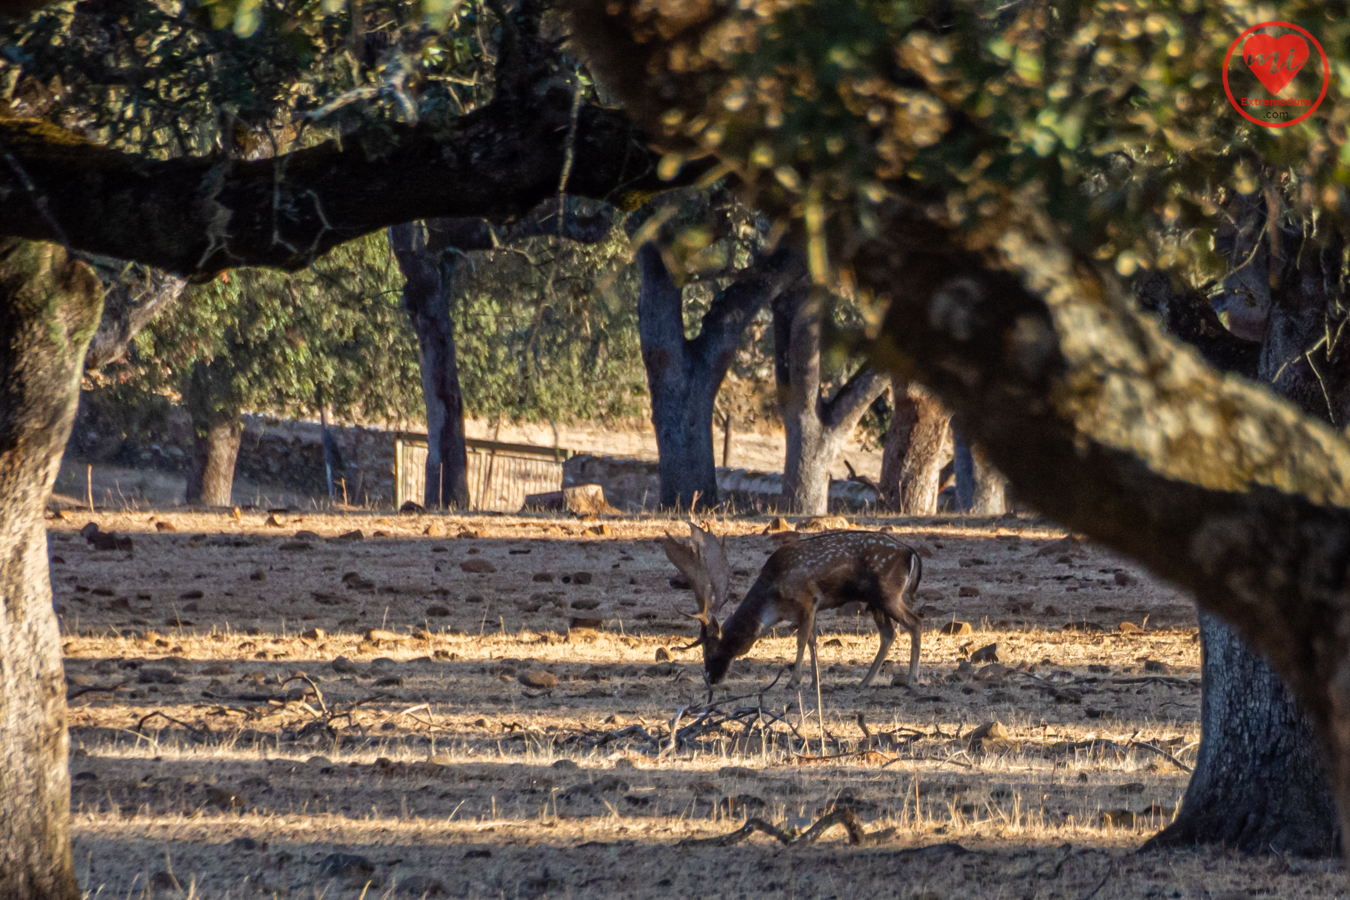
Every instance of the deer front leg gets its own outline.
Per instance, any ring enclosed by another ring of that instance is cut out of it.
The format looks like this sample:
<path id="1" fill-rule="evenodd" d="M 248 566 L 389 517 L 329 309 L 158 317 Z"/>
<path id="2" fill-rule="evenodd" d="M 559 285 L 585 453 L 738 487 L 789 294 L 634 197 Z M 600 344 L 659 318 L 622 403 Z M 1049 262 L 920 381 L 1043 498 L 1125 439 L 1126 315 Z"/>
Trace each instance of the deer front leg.
<path id="1" fill-rule="evenodd" d="M 793 674 L 787 686 L 794 688 L 800 685 L 802 677 L 802 664 L 806 649 L 810 647 L 813 661 L 815 657 L 814 628 L 814 603 L 809 600 L 803 605 L 797 628 L 797 651 Z"/>

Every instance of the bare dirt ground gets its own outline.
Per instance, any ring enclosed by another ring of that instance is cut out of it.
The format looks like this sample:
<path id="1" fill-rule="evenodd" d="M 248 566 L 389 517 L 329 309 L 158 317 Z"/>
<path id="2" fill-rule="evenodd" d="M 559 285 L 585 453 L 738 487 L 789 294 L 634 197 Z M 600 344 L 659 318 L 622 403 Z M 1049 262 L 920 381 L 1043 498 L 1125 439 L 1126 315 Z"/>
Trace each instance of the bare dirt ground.
<path id="1" fill-rule="evenodd" d="M 1216 851 L 1137 854 L 1133 850 L 1174 815 L 1198 743 L 1199 673 L 1194 612 L 1184 596 L 1032 519 L 861 520 L 854 527 L 886 527 L 925 553 L 923 671 L 916 685 L 856 686 L 877 647 L 871 618 L 846 613 L 821 620 L 822 694 L 784 687 L 796 640 L 786 634 L 760 641 L 706 706 L 697 650 L 686 651 L 692 595 L 669 584 L 675 573 L 654 539 L 680 522 L 652 519 L 593 522 L 541 517 L 275 514 L 247 509 L 236 516 L 171 512 L 68 513 L 50 521 L 54 597 L 61 617 L 69 683 L 76 869 L 90 897 L 897 897 L 903 900 L 1309 897 L 1346 896 L 1345 873 L 1338 862 L 1238 858 Z M 763 518 L 713 522 L 729 539 L 735 591 L 743 594 L 774 544 Z M 836 825 L 814 842 L 785 845 L 762 833 L 719 843 L 753 817 L 791 834 L 847 809 L 866 833 L 858 846 Z M 89 521 L 133 540 L 129 550 L 96 551 L 78 532 Z M 890 655 L 898 672 L 909 651 L 902 635 Z M 967 659 L 993 643 L 998 662 Z"/>

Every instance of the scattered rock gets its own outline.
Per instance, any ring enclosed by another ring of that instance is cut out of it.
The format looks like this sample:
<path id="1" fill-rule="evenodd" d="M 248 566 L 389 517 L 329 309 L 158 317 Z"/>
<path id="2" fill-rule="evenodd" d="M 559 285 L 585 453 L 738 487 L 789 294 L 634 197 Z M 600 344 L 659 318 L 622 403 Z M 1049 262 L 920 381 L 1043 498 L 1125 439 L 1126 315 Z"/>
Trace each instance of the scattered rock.
<path id="1" fill-rule="evenodd" d="M 443 525 L 438 522 L 433 522 L 424 527 L 423 534 L 430 537 L 446 537 L 446 531 Z"/>
<path id="2" fill-rule="evenodd" d="M 266 578 L 266 573 L 262 570 L 256 570 L 249 575 L 250 580 L 255 581 L 264 581 Z"/>
<path id="3" fill-rule="evenodd" d="M 1168 675 L 1175 673 L 1175 669 L 1171 666 L 1161 661 L 1153 660 L 1149 659 L 1144 662 L 1143 666 L 1145 673 Z"/>
<path id="4" fill-rule="evenodd" d="M 536 583 L 553 583 L 554 577 L 551 573 L 545 572 L 534 573 L 531 580 Z"/>
<path id="5" fill-rule="evenodd" d="M 317 541 L 322 539 L 321 535 L 311 530 L 300 530 L 295 533 L 295 539 L 300 540 Z"/>
<path id="6" fill-rule="evenodd" d="M 931 588 L 924 588 L 916 591 L 916 598 L 926 602 L 934 602 L 941 601 L 943 597 L 942 591 Z"/>
<path id="7" fill-rule="evenodd" d="M 592 599 L 580 599 L 574 601 L 570 604 L 572 608 L 580 610 L 592 610 L 597 609 L 600 605 L 600 601 Z"/>
<path id="8" fill-rule="evenodd" d="M 268 518 L 264 521 L 264 526 L 269 527 L 274 527 L 279 528 L 284 527 L 283 523 L 273 514 L 269 514 Z"/>
<path id="9" fill-rule="evenodd" d="M 400 506 L 399 511 L 402 514 L 426 514 L 426 507 L 411 500 L 407 500 Z"/>
<path id="10" fill-rule="evenodd" d="M 569 627 L 574 630 L 600 630 L 603 625 L 603 617 L 571 617 L 569 620 Z"/>
<path id="11" fill-rule="evenodd" d="M 321 640 L 326 636 L 326 632 L 322 628 L 315 627 L 304 632 L 300 635 L 303 639 L 316 641 Z"/>
<path id="12" fill-rule="evenodd" d="M 584 484 L 566 487 L 559 491 L 528 495 L 524 499 L 524 509 L 534 511 L 567 511 L 579 516 L 594 515 L 616 515 L 621 512 L 608 503 L 601 484 Z"/>
<path id="13" fill-rule="evenodd" d="M 154 889 L 160 891 L 183 891 L 182 886 L 172 874 L 166 871 L 159 871 L 149 879 L 149 886 Z"/>
<path id="14" fill-rule="evenodd" d="M 900 687 L 909 686 L 908 671 L 900 671 L 894 675 L 891 681 L 891 686 Z"/>
<path id="15" fill-rule="evenodd" d="M 364 540 L 364 533 L 360 530 L 352 530 L 341 534 L 334 540 L 343 541 L 359 541 Z"/>
<path id="16" fill-rule="evenodd" d="M 181 676 L 176 675 L 172 670 L 163 668 L 141 667 L 138 672 L 138 682 L 144 684 L 161 684 L 184 683 L 185 679 Z"/>
<path id="17" fill-rule="evenodd" d="M 385 629 L 372 629 L 365 630 L 364 635 L 365 639 L 375 644 L 386 643 L 396 643 L 409 640 L 408 636 L 399 634 Z"/>
<path id="18" fill-rule="evenodd" d="M 972 748 L 977 749 L 987 742 L 1007 742 L 1011 737 L 1001 722 L 994 720 L 980 725 L 967 735 L 966 739 Z"/>
<path id="19" fill-rule="evenodd" d="M 962 585 L 958 587 L 958 597 L 963 598 L 968 598 L 981 596 L 979 589 L 972 586 Z"/>
<path id="20" fill-rule="evenodd" d="M 461 570 L 467 573 L 489 574 L 497 571 L 495 567 L 490 561 L 483 559 L 473 559 L 460 563 Z"/>
<path id="21" fill-rule="evenodd" d="M 163 521 L 156 522 L 156 530 L 160 532 L 176 532 L 177 530 L 175 526 L 171 523 Z"/>
<path id="22" fill-rule="evenodd" d="M 229 663 L 225 662 L 219 662 L 207 665 L 198 670 L 198 674 L 205 676 L 226 676 L 232 674 L 232 669 Z"/>
<path id="23" fill-rule="evenodd" d="M 1085 716 L 1089 719 L 1112 720 L 1116 718 L 1115 714 L 1111 711 L 1089 707 L 1084 710 Z"/>
<path id="24" fill-rule="evenodd" d="M 284 551 L 306 551 L 311 549 L 312 545 L 306 541 L 293 540 L 284 542 L 279 545 L 279 550 Z"/>
<path id="25" fill-rule="evenodd" d="M 672 659 L 671 655 L 667 648 L 659 646 L 655 652 L 655 662 L 666 662 Z"/>
<path id="26" fill-rule="evenodd" d="M 588 528 L 587 532 L 594 535 L 603 536 L 608 536 L 613 532 L 609 525 L 602 523 Z"/>
<path id="27" fill-rule="evenodd" d="M 579 771 L 581 768 L 579 764 L 572 760 L 568 759 L 557 759 L 551 766 L 552 769 L 567 771 Z"/>
<path id="28" fill-rule="evenodd" d="M 572 583 L 579 585 L 587 585 L 591 583 L 593 578 L 592 573 L 583 571 L 581 572 L 577 572 L 572 575 Z"/>
<path id="29" fill-rule="evenodd" d="M 484 859 L 493 857 L 490 850 L 486 848 L 478 848 L 466 851 L 463 858 L 467 859 L 482 858 Z"/>
<path id="30" fill-rule="evenodd" d="M 249 837 L 239 837 L 230 842 L 229 847 L 233 849 L 247 852 L 256 850 L 260 847 L 258 841 Z"/>
<path id="31" fill-rule="evenodd" d="M 527 687 L 537 689 L 550 689 L 556 687 L 559 682 L 558 677 L 544 670 L 529 670 L 518 676 L 519 683 Z"/>
<path id="32" fill-rule="evenodd" d="M 356 674 L 359 670 L 358 665 L 344 656 L 339 656 L 333 660 L 330 666 L 335 673 L 342 674 Z"/>
<path id="33" fill-rule="evenodd" d="M 938 629 L 939 633 L 946 635 L 960 636 L 972 634 L 973 628 L 969 622 L 961 621 L 951 621 L 944 624 Z"/>
<path id="34" fill-rule="evenodd" d="M 441 881 L 430 876 L 418 874 L 396 881 L 396 892 L 407 894 L 417 897 L 433 897 L 444 896 L 447 892 L 445 884 Z"/>
<path id="35" fill-rule="evenodd" d="M 989 663 L 995 663 L 999 661 L 998 652 L 997 654 L 998 645 L 995 643 L 983 647 L 973 652 L 969 657 L 971 662 L 976 664 Z"/>
<path id="36" fill-rule="evenodd" d="M 759 774 L 757 770 L 748 767 L 740 766 L 724 766 L 719 769 L 717 773 L 719 777 L 737 779 L 757 778 Z"/>
<path id="37" fill-rule="evenodd" d="M 354 882 L 359 881 L 364 882 L 369 880 L 374 873 L 375 867 L 371 861 L 362 856 L 349 854 L 333 853 L 325 857 L 320 863 L 318 873 L 318 878 L 337 878 Z"/>
<path id="38" fill-rule="evenodd" d="M 1083 555 L 1085 551 L 1081 541 L 1072 535 L 1042 546 L 1033 553 L 1036 558 L 1057 557 L 1066 554 Z"/>
<path id="39" fill-rule="evenodd" d="M 206 787 L 207 803 L 218 808 L 227 810 L 243 808 L 247 806 L 247 799 L 231 790 L 218 787 Z"/>
<path id="40" fill-rule="evenodd" d="M 1114 583 L 1119 586 L 1132 586 L 1138 584 L 1138 579 L 1126 572 L 1122 571 L 1116 571 L 1113 575 Z"/>
<path id="41" fill-rule="evenodd" d="M 677 575 L 669 578 L 668 583 L 670 587 L 681 590 L 692 590 L 692 584 L 689 578 L 683 575 Z"/>
<path id="42" fill-rule="evenodd" d="M 90 536 L 89 541 L 95 551 L 133 551 L 133 542 L 131 536 L 119 536 L 112 532 L 105 532 L 99 531 Z"/>
<path id="43" fill-rule="evenodd" d="M 431 605 L 426 608 L 425 612 L 426 616 L 439 618 L 450 616 L 451 612 L 448 607 L 441 605 Z"/>
<path id="44" fill-rule="evenodd" d="M 180 599 L 186 600 L 199 599 L 203 598 L 203 592 L 200 590 L 191 590 L 180 594 Z"/>
<path id="45" fill-rule="evenodd" d="M 80 535 L 88 541 L 92 541 L 93 536 L 99 532 L 100 528 L 96 522 L 90 521 L 80 529 Z"/>

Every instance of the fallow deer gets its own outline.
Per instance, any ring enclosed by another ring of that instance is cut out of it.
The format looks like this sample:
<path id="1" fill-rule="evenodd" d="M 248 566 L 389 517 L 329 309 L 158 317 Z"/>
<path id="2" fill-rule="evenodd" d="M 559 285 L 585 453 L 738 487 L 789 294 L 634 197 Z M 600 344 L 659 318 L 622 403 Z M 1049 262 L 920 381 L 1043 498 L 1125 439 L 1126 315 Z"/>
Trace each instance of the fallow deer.
<path id="1" fill-rule="evenodd" d="M 705 679 L 711 687 L 723 679 L 732 660 L 747 653 L 764 630 L 779 622 L 791 622 L 797 627 L 797 655 L 790 686 L 799 685 L 804 652 L 809 646 L 815 667 L 815 619 L 818 613 L 855 601 L 864 603 L 880 631 L 880 647 L 860 686 L 868 687 L 881 667 L 896 636 L 897 622 L 911 637 L 908 684 L 916 684 L 920 654 L 921 619 L 912 606 L 923 570 L 917 551 L 879 532 L 837 532 L 799 539 L 778 549 L 769 557 L 747 595 L 724 624 L 715 618 L 728 597 L 730 575 L 724 540 L 690 522 L 691 535 L 686 538 L 669 536 L 661 541 L 669 560 L 690 580 L 698 603 L 699 639 L 687 647 L 703 646 Z"/>

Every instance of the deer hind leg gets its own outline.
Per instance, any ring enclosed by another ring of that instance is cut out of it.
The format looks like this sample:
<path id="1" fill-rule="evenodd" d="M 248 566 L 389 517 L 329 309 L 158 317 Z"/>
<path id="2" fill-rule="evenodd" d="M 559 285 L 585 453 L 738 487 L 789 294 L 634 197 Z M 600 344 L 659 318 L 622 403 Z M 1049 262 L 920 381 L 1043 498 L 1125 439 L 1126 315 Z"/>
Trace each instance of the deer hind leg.
<path id="1" fill-rule="evenodd" d="M 873 609 L 872 614 L 880 634 L 880 642 L 877 654 L 870 668 L 862 681 L 860 686 L 865 688 L 869 686 L 885 661 L 891 646 L 896 636 L 895 628 L 885 611 L 878 609 Z"/>
<path id="2" fill-rule="evenodd" d="M 908 684 L 912 686 L 916 684 L 919 670 L 921 639 L 921 620 L 906 603 L 902 592 L 886 596 L 881 605 L 881 610 L 888 619 L 896 623 L 905 630 L 911 640 L 911 648 L 908 672 Z"/>

